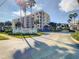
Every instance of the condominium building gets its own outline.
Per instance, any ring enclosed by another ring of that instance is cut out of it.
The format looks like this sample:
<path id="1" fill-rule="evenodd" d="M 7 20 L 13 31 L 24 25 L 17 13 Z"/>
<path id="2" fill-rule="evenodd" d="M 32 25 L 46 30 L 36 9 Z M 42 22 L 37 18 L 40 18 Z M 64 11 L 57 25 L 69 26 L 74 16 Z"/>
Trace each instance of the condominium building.
<path id="1" fill-rule="evenodd" d="M 41 30 L 43 30 L 45 25 L 48 25 L 49 21 L 50 23 L 50 18 L 48 14 L 47 13 L 43 11 L 38 11 L 40 12 L 36 12 L 34 15 L 34 20 L 37 25 L 37 28 Z"/>
<path id="2" fill-rule="evenodd" d="M 47 26 L 50 21 L 50 18 L 48 14 L 46 12 L 42 11 L 38 11 L 38 12 L 33 13 L 24 17 L 21 17 L 13 20 L 12 23 L 13 33 L 21 32 L 22 33 L 36 33 L 38 29 L 43 30 L 43 29 L 46 24 Z M 21 23 L 21 26 L 17 27 L 16 25 L 18 22 Z"/>
<path id="3" fill-rule="evenodd" d="M 78 30 L 79 30 L 79 20 L 71 20 L 69 24 L 70 30 L 75 30 L 73 31 Z"/>

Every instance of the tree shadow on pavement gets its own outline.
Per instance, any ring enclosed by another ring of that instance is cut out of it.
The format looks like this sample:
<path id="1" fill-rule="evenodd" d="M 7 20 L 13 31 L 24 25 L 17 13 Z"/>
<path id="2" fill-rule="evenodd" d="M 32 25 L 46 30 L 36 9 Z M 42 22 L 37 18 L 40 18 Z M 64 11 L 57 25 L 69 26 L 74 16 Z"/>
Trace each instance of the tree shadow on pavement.
<path id="1" fill-rule="evenodd" d="M 79 44 L 65 44 L 68 45 L 74 48 L 79 49 Z"/>
<path id="2" fill-rule="evenodd" d="M 75 48 L 75 53 L 71 54 L 72 53 L 67 54 L 64 59 L 79 59 L 79 44 L 65 44 L 71 47 Z"/>
<path id="3" fill-rule="evenodd" d="M 13 59 L 65 59 L 68 58 L 66 59 L 70 58 L 67 56 L 71 55 L 75 55 L 73 54 L 71 54 L 69 53 L 67 48 L 63 48 L 56 46 L 48 46 L 46 43 L 38 41 L 35 40 L 34 45 L 36 47 L 25 48 L 23 52 L 21 50 L 17 50 L 13 55 Z M 74 56 L 69 56 L 72 57 Z"/>

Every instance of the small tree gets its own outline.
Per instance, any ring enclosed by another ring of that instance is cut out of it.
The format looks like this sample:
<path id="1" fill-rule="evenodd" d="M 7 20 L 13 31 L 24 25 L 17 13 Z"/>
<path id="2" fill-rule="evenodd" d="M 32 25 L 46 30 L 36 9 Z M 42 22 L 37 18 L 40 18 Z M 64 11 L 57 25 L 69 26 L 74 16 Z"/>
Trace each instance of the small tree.
<path id="1" fill-rule="evenodd" d="M 16 22 L 15 26 L 17 27 L 15 28 L 20 28 L 22 26 L 21 22 Z"/>
<path id="2" fill-rule="evenodd" d="M 6 21 L 8 22 L 5 22 L 5 26 L 12 26 L 12 23 L 10 21 Z"/>
<path id="3" fill-rule="evenodd" d="M 3 31 L 4 29 L 4 23 L 2 22 L 0 22 L 0 31 Z"/>
<path id="4" fill-rule="evenodd" d="M 50 22 L 49 25 L 51 28 L 51 30 L 55 31 L 56 30 L 56 26 L 57 24 L 53 22 Z"/>
<path id="5" fill-rule="evenodd" d="M 33 23 L 38 24 L 39 24 L 39 20 L 37 20 Z"/>
<path id="6" fill-rule="evenodd" d="M 2 22 L 0 22 L 0 27 L 3 27 L 4 25 L 4 23 Z"/>

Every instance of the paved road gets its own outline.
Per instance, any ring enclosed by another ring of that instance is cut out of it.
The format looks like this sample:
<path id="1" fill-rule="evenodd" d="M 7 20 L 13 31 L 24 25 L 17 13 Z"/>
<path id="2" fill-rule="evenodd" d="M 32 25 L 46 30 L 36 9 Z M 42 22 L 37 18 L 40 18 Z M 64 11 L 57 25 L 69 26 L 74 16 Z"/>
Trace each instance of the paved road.
<path id="1" fill-rule="evenodd" d="M 58 33 L 53 33 L 52 35 L 52 33 L 48 35 L 39 36 L 41 37 L 36 37 L 25 39 L 20 39 L 10 40 L 0 41 L 0 59 L 79 59 L 79 55 L 78 57 L 79 54 L 79 51 L 78 44 L 74 43 L 74 42 L 71 37 L 70 34 Z M 27 40 L 29 43 L 30 44 L 27 44 Z"/>

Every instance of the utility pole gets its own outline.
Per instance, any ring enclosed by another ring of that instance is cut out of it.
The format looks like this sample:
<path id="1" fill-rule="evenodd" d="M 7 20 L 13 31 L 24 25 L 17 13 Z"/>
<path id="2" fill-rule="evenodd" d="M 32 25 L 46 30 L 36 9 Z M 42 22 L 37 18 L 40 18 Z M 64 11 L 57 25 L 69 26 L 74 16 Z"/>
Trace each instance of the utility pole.
<path id="1" fill-rule="evenodd" d="M 24 14 L 24 18 L 26 21 L 26 9 L 31 8 L 34 6 L 35 2 L 34 0 L 27 0 L 29 1 L 23 0 L 16 0 L 16 2 L 20 7 L 20 18 L 21 16 L 21 8 L 23 10 Z M 24 36 L 22 35 L 25 41 L 26 41 L 30 48 L 33 48 L 31 46 Z"/>

